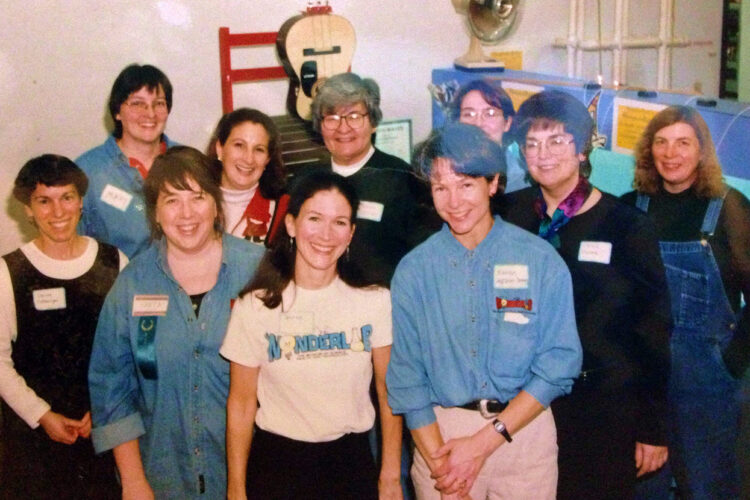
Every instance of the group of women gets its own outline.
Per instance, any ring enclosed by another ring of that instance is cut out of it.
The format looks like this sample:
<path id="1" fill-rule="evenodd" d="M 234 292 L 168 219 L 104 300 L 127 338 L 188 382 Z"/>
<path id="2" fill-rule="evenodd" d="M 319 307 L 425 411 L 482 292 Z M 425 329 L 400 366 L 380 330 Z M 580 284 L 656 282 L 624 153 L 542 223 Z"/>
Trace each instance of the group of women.
<path id="1" fill-rule="evenodd" d="M 37 238 L 0 260 L 0 395 L 4 401 L 0 497 L 123 498 L 402 498 L 402 421 L 391 409 L 385 378 L 395 337 L 400 366 L 419 355 L 397 344 L 409 332 L 392 332 L 390 283 L 402 258 L 439 227 L 428 192 L 405 162 L 376 149 L 371 141 L 382 116 L 378 84 L 350 73 L 332 77 L 321 86 L 313 103 L 313 124 L 332 156 L 330 165 L 289 175 L 282 166 L 280 133 L 266 114 L 242 107 L 221 117 L 205 153 L 172 143 L 164 133 L 172 102 L 172 85 L 155 66 L 130 65 L 116 79 L 108 102 L 115 133 L 75 162 L 50 154 L 28 161 L 17 177 L 14 193 L 39 231 Z M 724 183 L 707 126 L 692 108 L 670 107 L 655 116 L 638 145 L 634 192 L 619 200 L 588 183 L 594 124 L 584 105 L 567 94 L 549 90 L 528 98 L 516 112 L 507 94 L 494 82 L 479 80 L 463 86 L 454 103 L 451 120 L 482 129 L 473 135 L 460 127 L 424 144 L 425 174 L 446 230 L 422 249 L 451 237 L 473 251 L 501 220 L 489 215 L 489 206 L 504 219 L 548 240 L 569 270 L 584 367 L 572 386 L 531 363 L 531 372 L 556 388 L 551 406 L 557 429 L 557 487 L 541 496 L 565 498 L 632 498 L 640 475 L 648 479 L 668 461 L 683 497 L 736 498 L 740 487 L 734 449 L 739 417 L 738 381 L 750 359 L 750 318 L 740 296 L 750 294 L 750 202 Z M 432 447 L 416 432 L 424 483 L 446 495 L 480 498 L 476 479 L 487 457 L 464 459 L 469 446 L 457 441 Z M 533 390 L 493 391 L 483 386 L 450 403 L 489 414 L 506 450 L 516 433 L 549 416 Z M 458 136 L 477 146 L 460 160 L 482 166 L 475 172 L 440 148 Z M 522 325 L 539 304 L 529 302 L 504 317 Z M 377 465 L 367 435 L 377 418 L 381 431 Z M 440 387 L 427 390 L 432 406 L 441 406 Z M 571 293 L 562 285 L 546 295 Z M 398 397 L 396 412 L 409 414 Z"/>

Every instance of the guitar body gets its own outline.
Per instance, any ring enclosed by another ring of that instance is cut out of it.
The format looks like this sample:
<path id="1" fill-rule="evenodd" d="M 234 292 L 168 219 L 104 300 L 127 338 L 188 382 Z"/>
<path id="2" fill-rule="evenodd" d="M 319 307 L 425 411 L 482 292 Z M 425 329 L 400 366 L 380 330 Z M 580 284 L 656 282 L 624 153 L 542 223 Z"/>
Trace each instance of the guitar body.
<path id="1" fill-rule="evenodd" d="M 290 18 L 280 28 L 277 39 L 277 48 L 279 56 L 291 82 L 287 103 L 289 111 L 308 121 L 312 119 L 311 106 L 317 85 L 330 76 L 349 71 L 356 43 L 356 39 L 353 27 L 345 18 L 330 13 L 330 7 L 310 7 L 307 13 Z"/>

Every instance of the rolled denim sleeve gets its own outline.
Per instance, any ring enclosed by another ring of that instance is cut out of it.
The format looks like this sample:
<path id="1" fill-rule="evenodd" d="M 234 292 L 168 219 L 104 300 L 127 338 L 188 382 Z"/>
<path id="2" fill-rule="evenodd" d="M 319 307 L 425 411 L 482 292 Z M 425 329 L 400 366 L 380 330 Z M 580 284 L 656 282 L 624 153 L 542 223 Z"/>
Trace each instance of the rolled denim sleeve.
<path id="1" fill-rule="evenodd" d="M 431 398 L 430 382 L 423 361 L 419 330 L 424 327 L 424 321 L 420 320 L 420 316 L 424 311 L 410 286 L 414 279 L 403 266 L 398 267 L 391 288 L 393 324 L 393 344 L 386 379 L 389 403 L 394 414 L 404 414 L 408 429 L 415 429 L 433 423 L 436 419 Z"/>
<path id="2" fill-rule="evenodd" d="M 143 435 L 145 431 L 141 416 L 136 405 L 139 385 L 131 347 L 129 324 L 131 296 L 128 285 L 130 274 L 127 268 L 118 278 L 106 299 L 100 314 L 94 341 L 88 375 L 92 409 L 92 441 L 96 452 L 102 452 Z"/>
<path id="3" fill-rule="evenodd" d="M 580 373 L 583 356 L 576 324 L 571 277 L 563 261 L 555 256 L 551 256 L 546 264 L 539 267 L 543 271 L 540 280 L 540 304 L 543 308 L 540 313 L 539 332 L 536 354 L 530 368 L 532 377 L 523 389 L 545 406 L 549 405 L 555 398 L 570 393 L 574 380 Z"/>

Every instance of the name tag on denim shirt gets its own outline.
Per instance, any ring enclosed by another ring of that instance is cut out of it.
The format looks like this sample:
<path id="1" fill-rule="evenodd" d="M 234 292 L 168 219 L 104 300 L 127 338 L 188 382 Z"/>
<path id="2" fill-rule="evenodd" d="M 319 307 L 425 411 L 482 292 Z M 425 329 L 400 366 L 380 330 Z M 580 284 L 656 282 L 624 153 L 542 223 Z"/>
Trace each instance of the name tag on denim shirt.
<path id="1" fill-rule="evenodd" d="M 57 288 L 41 289 L 33 291 L 33 301 L 35 309 L 39 311 L 65 309 L 66 307 L 66 297 L 65 290 L 62 286 Z"/>
<path id="2" fill-rule="evenodd" d="M 128 207 L 133 199 L 133 195 L 122 189 L 110 184 L 107 184 L 102 192 L 100 199 L 105 203 L 124 212 Z"/>
<path id="3" fill-rule="evenodd" d="M 132 312 L 132 316 L 165 316 L 167 312 L 169 299 L 169 295 L 135 295 L 133 299 Z"/>
<path id="4" fill-rule="evenodd" d="M 370 220 L 374 221 L 379 222 L 381 221 L 384 209 L 384 205 L 381 203 L 370 201 L 365 200 L 361 200 L 358 209 L 357 214 L 357 218 Z"/>
<path id="5" fill-rule="evenodd" d="M 580 243 L 578 260 L 584 262 L 592 262 L 604 264 L 609 264 L 611 256 L 612 246 L 611 242 L 587 241 L 583 241 Z"/>
<path id="6" fill-rule="evenodd" d="M 528 288 L 528 266 L 524 265 L 494 265 L 494 287 L 498 289 L 524 289 Z"/>

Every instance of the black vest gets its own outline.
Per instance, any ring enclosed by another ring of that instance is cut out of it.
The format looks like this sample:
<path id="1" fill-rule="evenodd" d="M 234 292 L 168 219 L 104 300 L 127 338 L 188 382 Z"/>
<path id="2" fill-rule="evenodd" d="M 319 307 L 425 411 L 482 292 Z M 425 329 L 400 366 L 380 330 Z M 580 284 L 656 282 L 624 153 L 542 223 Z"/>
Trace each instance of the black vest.
<path id="1" fill-rule="evenodd" d="M 19 249 L 3 257 L 8 266 L 15 302 L 18 335 L 12 349 L 12 358 L 16 370 L 37 395 L 49 403 L 54 411 L 73 418 L 81 418 L 90 407 L 87 377 L 88 367 L 98 317 L 105 297 L 119 272 L 119 254 L 115 247 L 100 243 L 98 253 L 91 268 L 80 277 L 69 280 L 51 278 L 39 272 Z M 65 307 L 39 311 L 35 305 L 34 291 L 64 288 Z"/>

